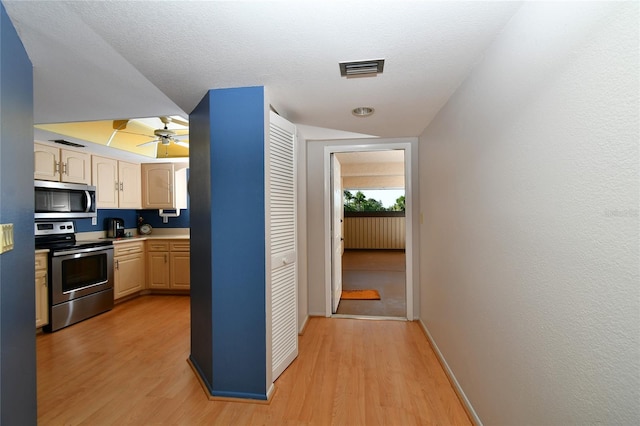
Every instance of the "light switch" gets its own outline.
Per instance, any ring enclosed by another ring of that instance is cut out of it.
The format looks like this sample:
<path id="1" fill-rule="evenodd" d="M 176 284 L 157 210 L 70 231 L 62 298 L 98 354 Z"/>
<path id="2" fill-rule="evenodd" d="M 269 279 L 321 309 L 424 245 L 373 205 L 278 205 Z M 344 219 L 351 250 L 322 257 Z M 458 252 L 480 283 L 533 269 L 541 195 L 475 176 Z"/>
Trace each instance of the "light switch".
<path id="1" fill-rule="evenodd" d="M 14 246 L 13 224 L 2 224 L 0 227 L 0 254 L 12 250 Z"/>
<path id="2" fill-rule="evenodd" d="M 97 225 L 97 216 L 96 218 L 95 216 L 91 218 L 91 225 L 95 225 L 93 226 Z"/>

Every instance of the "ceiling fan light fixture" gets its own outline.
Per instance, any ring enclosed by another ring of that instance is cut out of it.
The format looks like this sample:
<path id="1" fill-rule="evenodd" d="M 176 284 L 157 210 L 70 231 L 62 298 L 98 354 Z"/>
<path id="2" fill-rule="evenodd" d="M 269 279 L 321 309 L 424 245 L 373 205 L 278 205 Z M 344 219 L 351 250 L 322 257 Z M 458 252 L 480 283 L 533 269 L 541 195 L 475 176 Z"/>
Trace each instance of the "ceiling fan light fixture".
<path id="1" fill-rule="evenodd" d="M 357 117 L 366 117 L 370 116 L 375 112 L 374 108 L 370 107 L 357 107 L 352 110 L 352 114 Z"/>

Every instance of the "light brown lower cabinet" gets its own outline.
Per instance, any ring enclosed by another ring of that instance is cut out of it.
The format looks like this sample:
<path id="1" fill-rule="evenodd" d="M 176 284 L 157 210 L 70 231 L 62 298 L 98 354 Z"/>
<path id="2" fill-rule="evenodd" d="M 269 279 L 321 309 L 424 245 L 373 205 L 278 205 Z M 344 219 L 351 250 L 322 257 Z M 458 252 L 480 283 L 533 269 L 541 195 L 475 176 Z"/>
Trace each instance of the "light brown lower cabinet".
<path id="1" fill-rule="evenodd" d="M 47 253 L 37 253 L 35 256 L 35 316 L 36 328 L 43 327 L 49 323 L 48 312 L 48 278 Z"/>
<path id="2" fill-rule="evenodd" d="M 114 245 L 114 300 L 139 292 L 145 288 L 145 270 L 144 247 L 144 241 L 121 243 Z"/>
<path id="3" fill-rule="evenodd" d="M 189 240 L 147 240 L 147 287 L 151 289 L 172 290 L 190 290 L 190 245 Z"/>

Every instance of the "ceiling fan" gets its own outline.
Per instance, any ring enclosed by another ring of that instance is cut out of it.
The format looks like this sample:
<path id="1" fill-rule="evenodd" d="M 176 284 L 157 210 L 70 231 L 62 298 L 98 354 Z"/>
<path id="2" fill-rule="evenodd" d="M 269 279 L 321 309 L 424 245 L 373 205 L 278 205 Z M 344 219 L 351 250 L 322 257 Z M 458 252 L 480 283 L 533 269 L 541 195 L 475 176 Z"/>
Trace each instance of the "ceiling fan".
<path id="1" fill-rule="evenodd" d="M 159 144 L 167 146 L 173 142 L 174 144 L 186 147 L 190 146 L 188 143 L 180 139 L 188 136 L 188 134 L 179 134 L 174 130 L 168 128 L 169 124 L 174 123 L 181 126 L 188 127 L 188 122 L 177 118 L 166 116 L 161 116 L 157 118 L 164 124 L 163 128 L 154 130 L 153 135 L 125 130 L 130 122 L 136 122 L 144 120 L 142 119 L 134 119 L 133 121 L 128 119 L 118 120 L 114 120 L 112 125 L 113 131 L 106 145 L 109 146 L 117 132 L 146 136 L 155 139 L 137 145 L 138 147 L 153 144 Z"/>
<path id="2" fill-rule="evenodd" d="M 186 147 L 190 147 L 189 146 L 188 142 L 184 142 L 179 138 L 188 137 L 188 134 L 178 135 L 175 130 L 168 129 L 168 125 L 172 122 L 176 122 L 178 124 L 189 125 L 185 122 L 178 123 L 178 120 L 173 119 L 170 117 L 165 116 L 161 116 L 160 119 L 164 125 L 163 129 L 158 129 L 154 130 L 154 135 L 155 139 L 141 144 L 137 145 L 138 147 L 147 145 L 154 144 L 168 145 L 173 142 L 174 144 Z"/>

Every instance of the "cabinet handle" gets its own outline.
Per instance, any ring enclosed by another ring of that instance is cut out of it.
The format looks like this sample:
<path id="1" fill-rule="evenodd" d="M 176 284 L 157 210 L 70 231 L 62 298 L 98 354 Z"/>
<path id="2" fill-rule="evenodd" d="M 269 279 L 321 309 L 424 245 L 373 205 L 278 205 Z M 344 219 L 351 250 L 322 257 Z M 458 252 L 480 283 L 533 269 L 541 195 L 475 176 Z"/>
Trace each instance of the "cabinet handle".
<path id="1" fill-rule="evenodd" d="M 47 287 L 48 283 L 48 275 L 46 272 L 44 276 L 43 286 L 46 287 Z"/>
<path id="2" fill-rule="evenodd" d="M 118 191 L 119 189 L 119 185 L 118 181 L 115 181 L 115 191 Z"/>
<path id="3" fill-rule="evenodd" d="M 64 174 L 68 175 L 67 168 L 67 163 L 62 163 L 62 174 Z"/>
<path id="4" fill-rule="evenodd" d="M 119 260 L 116 260 L 116 269 L 119 269 Z"/>
<path id="5" fill-rule="evenodd" d="M 119 186 L 119 190 L 122 191 L 123 191 L 123 182 L 120 182 Z"/>
<path id="6" fill-rule="evenodd" d="M 60 171 L 60 164 L 62 163 L 58 162 L 55 162 L 54 165 L 54 173 L 59 173 Z"/>

